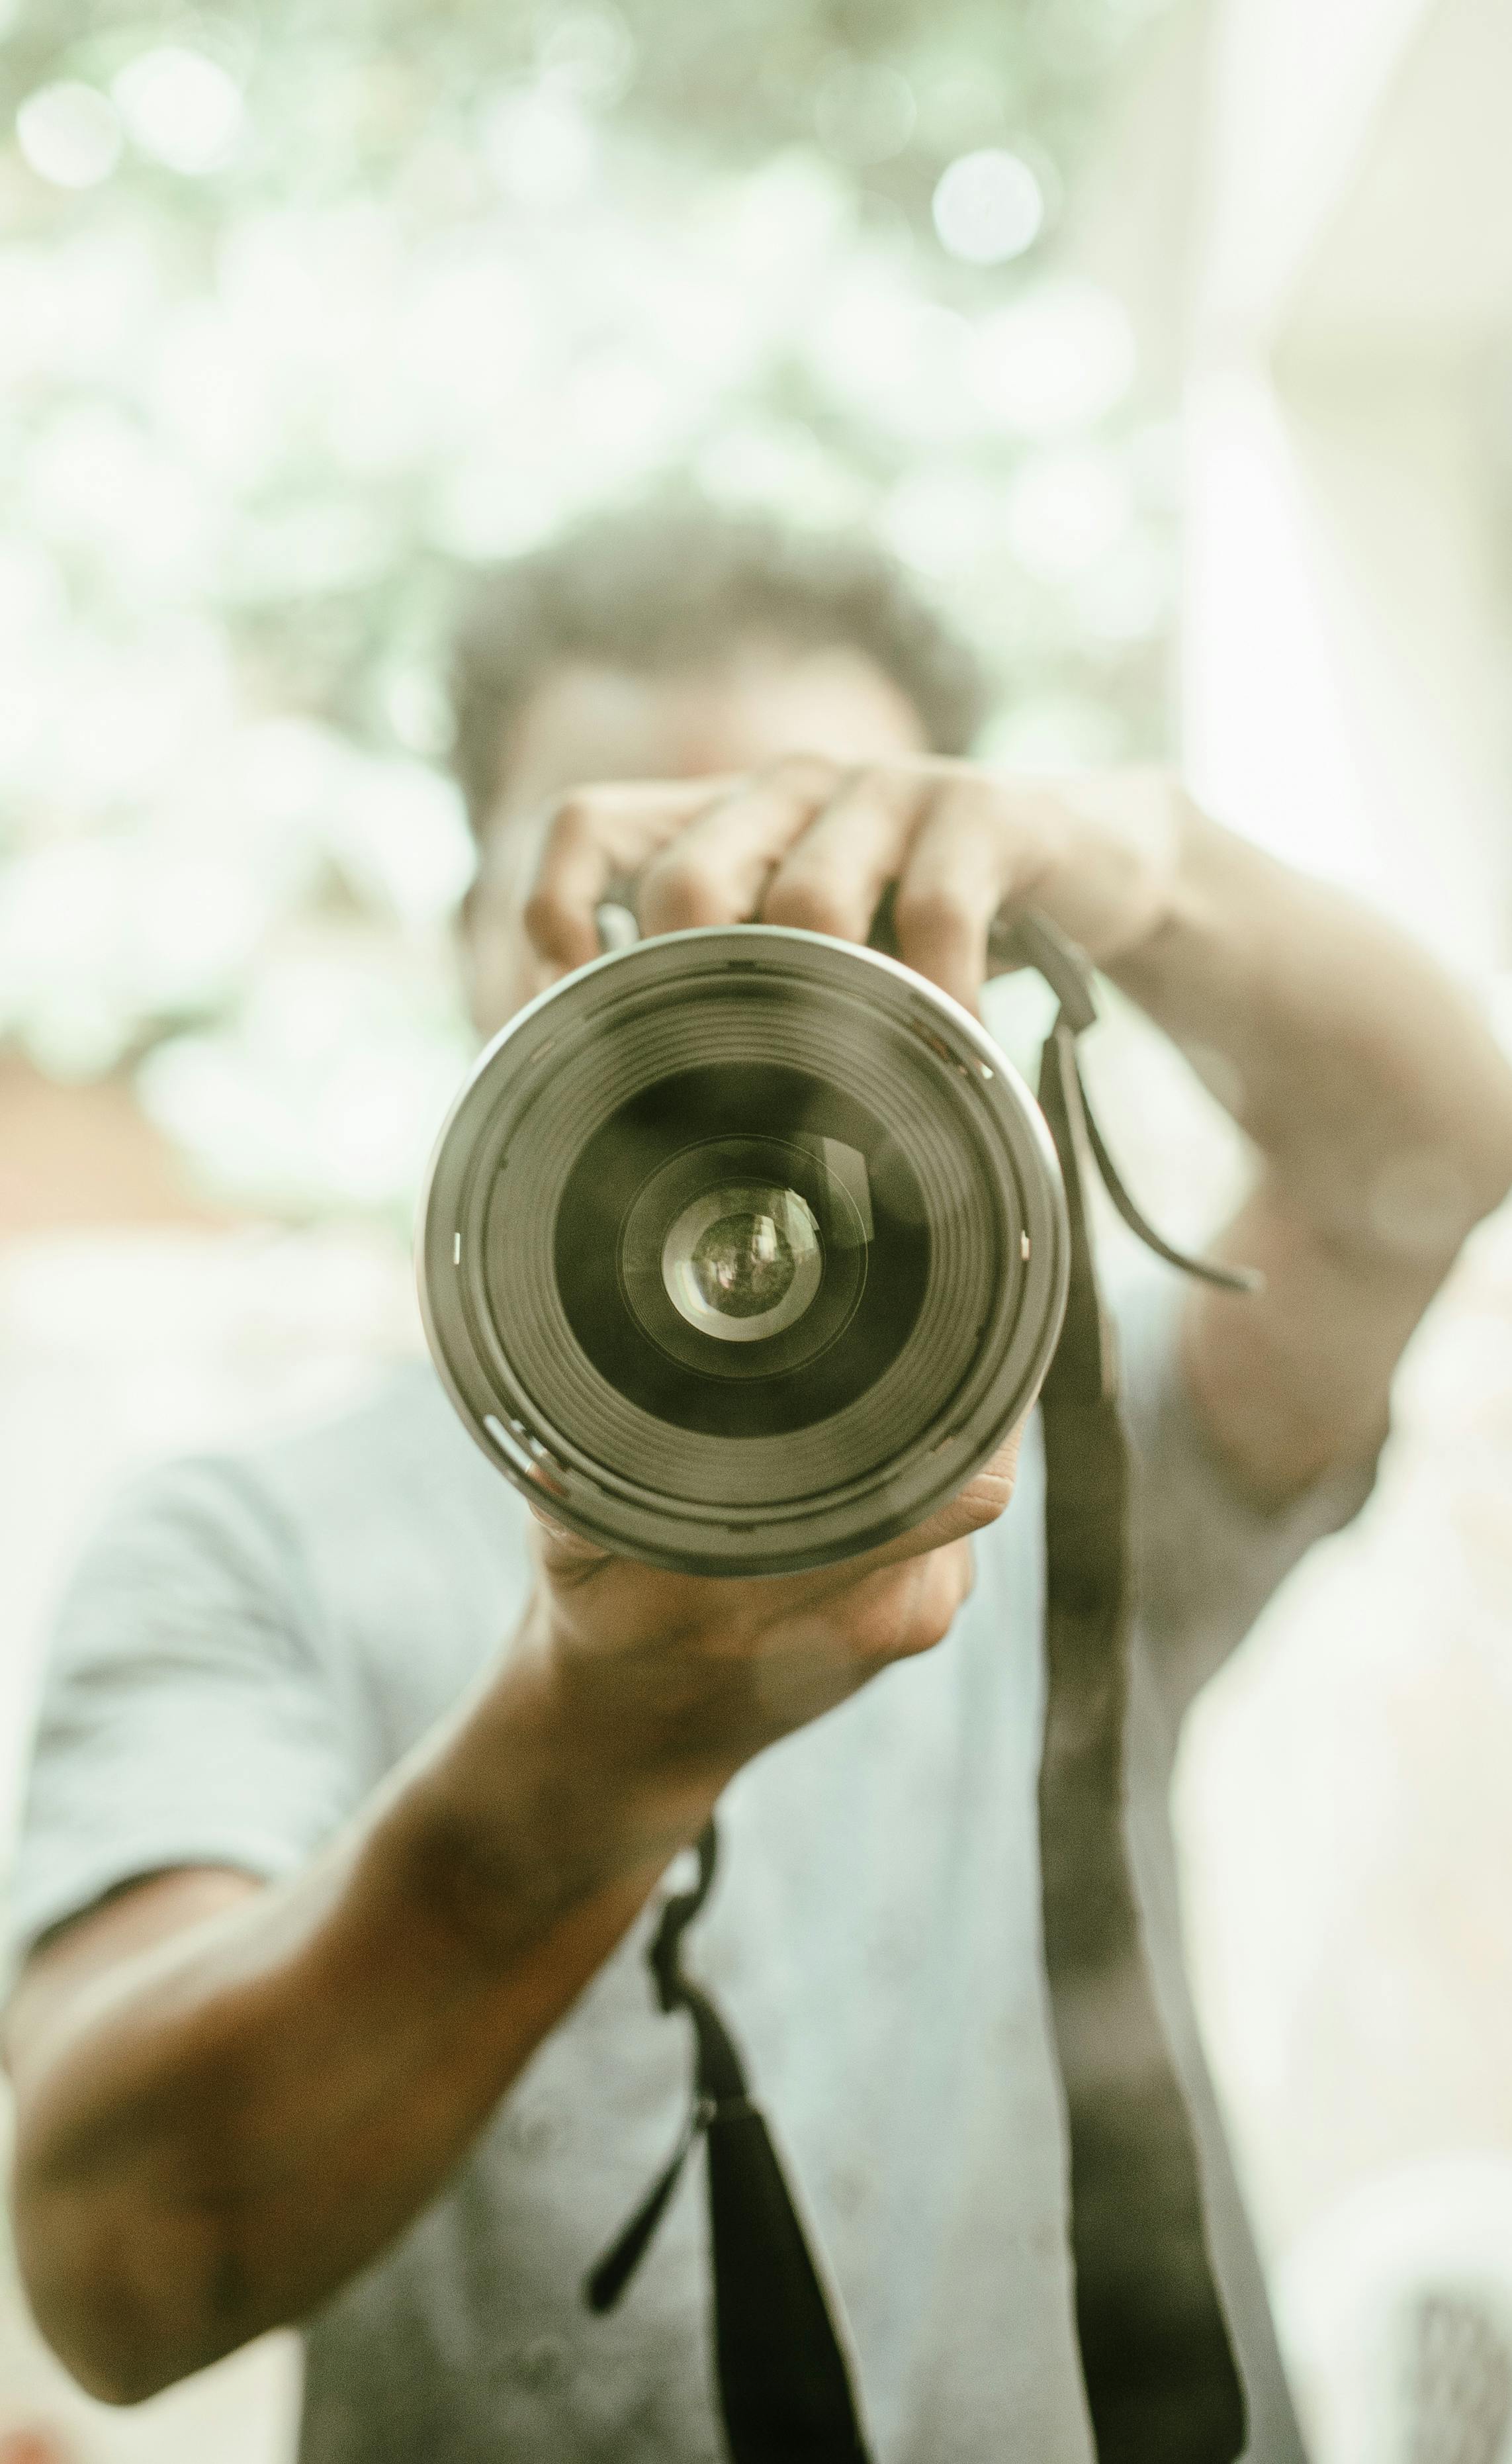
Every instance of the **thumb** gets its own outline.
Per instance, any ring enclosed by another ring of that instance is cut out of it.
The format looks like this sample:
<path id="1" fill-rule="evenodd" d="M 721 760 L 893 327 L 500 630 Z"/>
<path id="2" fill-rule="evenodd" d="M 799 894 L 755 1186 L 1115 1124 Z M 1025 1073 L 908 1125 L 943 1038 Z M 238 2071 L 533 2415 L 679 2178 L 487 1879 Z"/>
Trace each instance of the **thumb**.
<path id="1" fill-rule="evenodd" d="M 526 1502 L 537 1528 L 534 1551 L 543 1571 L 550 1575 L 580 1577 L 614 1561 L 611 1554 L 597 1544 L 553 1520 L 533 1497 Z"/>

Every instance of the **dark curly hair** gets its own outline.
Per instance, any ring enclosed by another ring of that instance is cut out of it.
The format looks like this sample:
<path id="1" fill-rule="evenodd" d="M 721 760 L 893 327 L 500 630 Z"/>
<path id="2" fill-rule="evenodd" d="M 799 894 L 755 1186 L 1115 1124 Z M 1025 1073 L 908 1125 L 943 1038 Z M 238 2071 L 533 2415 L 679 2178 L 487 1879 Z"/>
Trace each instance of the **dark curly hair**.
<path id="1" fill-rule="evenodd" d="M 488 571 L 476 585 L 456 631 L 451 669 L 455 765 L 474 831 L 480 831 L 496 796 L 507 732 L 544 672 L 559 663 L 581 659 L 650 674 L 692 666 L 756 633 L 814 649 L 841 644 L 865 653 L 909 698 L 935 753 L 966 752 L 991 708 L 988 679 L 975 655 L 947 627 L 894 561 L 859 535 L 799 533 L 766 517 L 734 514 L 682 497 L 590 517 L 550 543 Z"/>

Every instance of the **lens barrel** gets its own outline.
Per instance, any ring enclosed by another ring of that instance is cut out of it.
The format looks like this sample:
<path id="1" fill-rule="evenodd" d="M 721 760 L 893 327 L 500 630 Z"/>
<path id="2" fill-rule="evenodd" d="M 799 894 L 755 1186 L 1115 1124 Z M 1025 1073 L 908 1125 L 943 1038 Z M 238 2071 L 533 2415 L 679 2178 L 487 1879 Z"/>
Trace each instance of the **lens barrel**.
<path id="1" fill-rule="evenodd" d="M 609 1551 L 686 1572 L 753 1575 L 817 1566 L 861 1551 L 919 1522 L 961 1488 L 1034 1399 L 1063 1314 L 1069 1242 L 1060 1172 L 1042 1116 L 1011 1065 L 969 1014 L 891 958 L 817 935 L 747 926 L 662 935 L 593 961 L 523 1010 L 484 1051 L 442 1127 L 422 1202 L 417 1262 L 427 1337 L 450 1397 L 484 1453 L 555 1519 Z"/>

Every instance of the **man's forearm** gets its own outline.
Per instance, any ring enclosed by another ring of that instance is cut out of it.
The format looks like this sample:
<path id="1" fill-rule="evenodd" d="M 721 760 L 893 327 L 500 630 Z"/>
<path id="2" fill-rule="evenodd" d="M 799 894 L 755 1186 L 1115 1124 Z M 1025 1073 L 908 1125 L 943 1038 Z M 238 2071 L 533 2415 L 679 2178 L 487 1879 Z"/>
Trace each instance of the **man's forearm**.
<path id="1" fill-rule="evenodd" d="M 1259 1505 L 1279 1504 L 1338 1462 L 1367 1457 L 1385 1432 L 1391 1379 L 1401 1350 L 1473 1225 L 1503 1199 L 1512 1177 L 1512 1072 L 1473 1003 L 1408 937 L 1331 888 L 1298 875 L 1191 812 L 1172 913 L 1149 940 L 1109 971 L 1189 1055 L 1260 1151 L 1260 1178 L 1218 1247 L 1263 1272 L 1264 1291 L 1253 1300 L 1198 1288 L 1189 1296 L 1182 1351 L 1187 1382 L 1199 1417 Z"/>
<path id="2" fill-rule="evenodd" d="M 1482 1018 L 1449 978 L 1413 941 L 1355 900 L 1287 869 L 1188 807 L 1187 843 L 1174 912 L 1160 930 L 1109 972 L 1172 1039 L 1196 1058 L 1294 1205 L 1325 1233 L 1403 1261 L 1439 1264 L 1505 1191 L 1512 1175 L 1512 1075 Z"/>
<path id="3" fill-rule="evenodd" d="M 384 2246 L 439 2189 L 503 2091 L 620 1938 L 672 1854 L 698 1835 L 727 1780 L 757 1751 L 844 1700 L 882 1668 L 940 1641 L 971 1586 L 970 1536 L 999 1515 L 1011 1494 L 1017 1433 L 958 1497 L 915 1530 L 844 1567 L 748 1580 L 685 1575 L 603 1555 L 560 1531 L 537 1534 L 537 1589 L 503 1667 L 387 1781 L 355 1827 L 296 1881 L 186 1932 L 201 1903 L 163 1912 L 155 1949 L 121 1934 L 155 1885 L 91 1914 L 31 1962 L 12 2007 L 9 2048 L 17 2089 L 17 2224 L 25 2275 L 44 2330 L 87 2386 L 123 2401 L 147 2393 L 274 2322 L 300 2316 Z M 163 1877 L 163 1891 L 236 1887 L 225 1875 Z"/>
<path id="4" fill-rule="evenodd" d="M 434 2194 L 505 2088 L 623 1934 L 670 1855 L 702 1825 L 724 1771 L 696 1767 L 652 1784 L 607 1733 L 596 1738 L 527 1635 L 501 1678 L 390 1783 L 360 1825 L 295 1881 L 111 1969 L 94 1991 L 36 1992 L 21 2000 L 11 2051 L 18 2098 L 17 2231 L 29 2289 L 44 2328 L 84 2382 L 108 2398 L 134 2401 L 274 2323 L 301 2315 L 383 2247 Z"/>

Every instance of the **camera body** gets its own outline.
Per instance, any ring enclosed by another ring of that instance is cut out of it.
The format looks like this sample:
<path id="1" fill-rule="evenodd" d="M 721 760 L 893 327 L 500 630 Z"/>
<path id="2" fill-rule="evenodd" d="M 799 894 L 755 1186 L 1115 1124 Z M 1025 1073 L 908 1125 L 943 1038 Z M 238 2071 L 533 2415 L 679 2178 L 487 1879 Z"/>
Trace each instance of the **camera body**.
<path id="1" fill-rule="evenodd" d="M 1060 1331 L 1069 1264 L 1061 1171 L 1040 1110 L 1006 1058 L 967 1012 L 892 958 L 813 934 L 752 925 L 668 935 L 603 957 L 554 987 L 515 1018 L 481 1055 L 441 1131 L 422 1202 L 417 1265 L 427 1340 L 453 1402 L 483 1452 L 554 1519 L 612 1552 L 688 1572 L 748 1575 L 811 1568 L 862 1551 L 920 1522 L 962 1487 L 1032 1403 Z"/>

